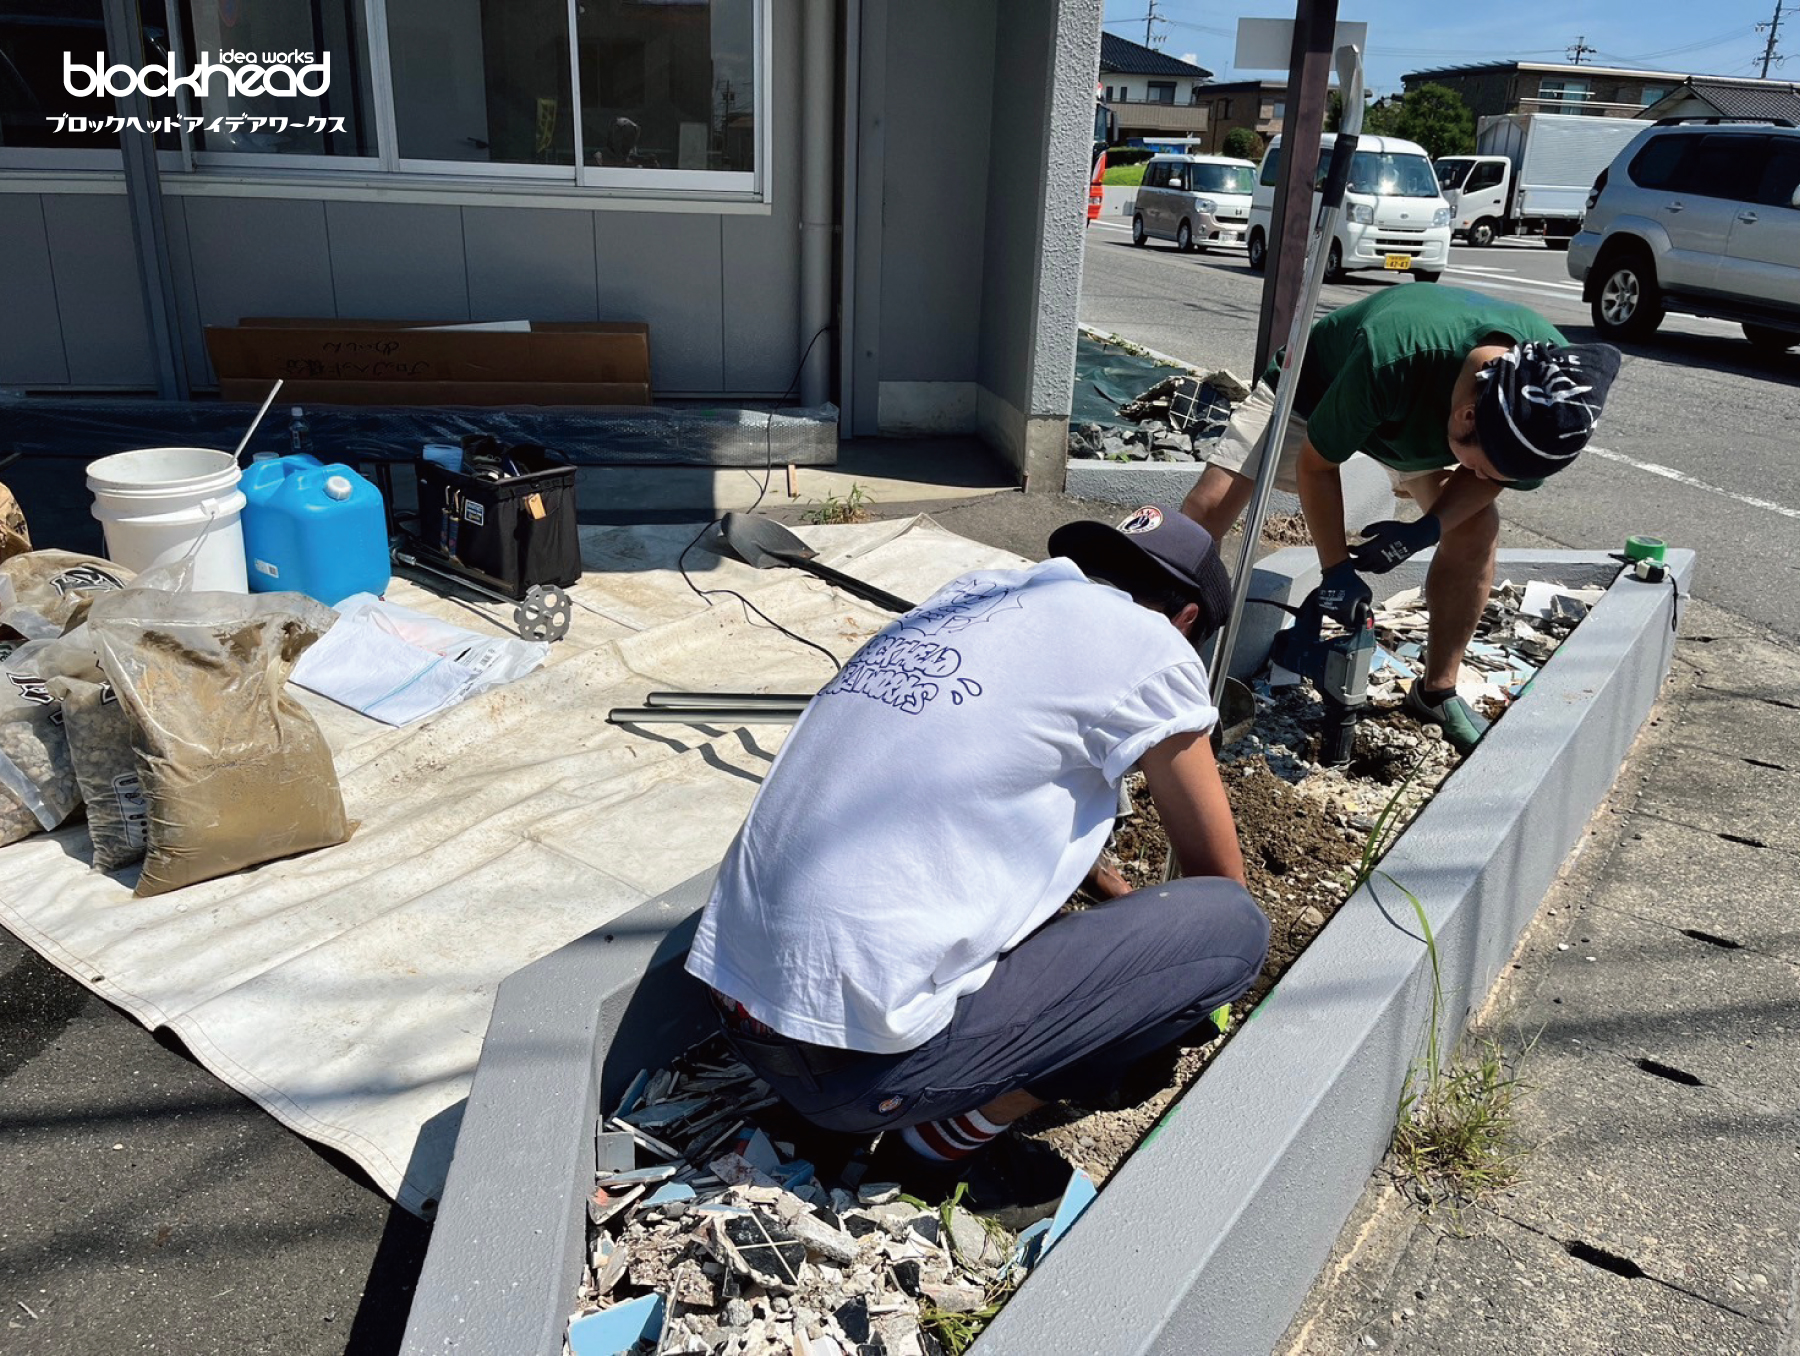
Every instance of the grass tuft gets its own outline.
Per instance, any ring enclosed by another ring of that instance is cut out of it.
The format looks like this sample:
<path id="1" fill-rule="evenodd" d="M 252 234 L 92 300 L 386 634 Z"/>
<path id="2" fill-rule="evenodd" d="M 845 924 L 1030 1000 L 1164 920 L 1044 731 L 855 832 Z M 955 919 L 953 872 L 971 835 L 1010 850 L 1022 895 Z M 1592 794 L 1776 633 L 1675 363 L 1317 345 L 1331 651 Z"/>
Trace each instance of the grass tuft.
<path id="1" fill-rule="evenodd" d="M 866 522 L 872 517 L 867 506 L 874 502 L 872 496 L 858 484 L 853 483 L 845 496 L 830 495 L 803 515 L 803 522 L 816 525 L 839 525 Z"/>
<path id="2" fill-rule="evenodd" d="M 1500 1045 L 1490 1038 L 1467 1042 L 1461 1056 L 1446 1064 L 1441 1057 L 1442 977 L 1435 937 L 1421 901 L 1384 871 L 1380 876 L 1399 890 L 1412 907 L 1425 939 L 1432 970 L 1432 995 L 1425 1056 L 1410 1069 L 1401 1096 L 1393 1142 L 1393 1170 L 1410 1196 L 1428 1213 L 1443 1207 L 1454 1221 L 1462 1208 L 1514 1185 L 1530 1150 L 1519 1139 L 1516 1120 L 1517 1105 L 1528 1089 Z"/>

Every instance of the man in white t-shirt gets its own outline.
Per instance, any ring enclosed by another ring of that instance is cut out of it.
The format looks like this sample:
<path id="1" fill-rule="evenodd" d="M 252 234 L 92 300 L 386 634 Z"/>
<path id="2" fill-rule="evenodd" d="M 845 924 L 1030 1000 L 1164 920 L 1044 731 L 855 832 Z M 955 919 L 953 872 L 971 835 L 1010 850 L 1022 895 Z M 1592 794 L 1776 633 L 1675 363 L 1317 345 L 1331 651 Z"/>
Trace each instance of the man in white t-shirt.
<path id="1" fill-rule="evenodd" d="M 956 580 L 872 638 L 817 695 L 788 736 L 722 866 L 686 967 L 712 989 L 734 1047 L 799 1115 L 828 1131 L 884 1135 L 878 1155 L 901 1181 L 944 1180 L 1015 1118 L 1051 1100 L 1116 1101 L 1123 1075 L 1206 1025 L 1210 1012 L 1247 990 L 1266 954 L 1268 923 L 1247 892 L 1234 823 L 1207 737 L 1217 718 L 1197 646 L 1225 622 L 1230 588 L 1211 536 L 1174 506 L 1144 506 L 1118 526 L 1076 522 L 1051 535 L 1051 559 L 1022 569 L 978 572 Z M 1058 913 L 1105 847 L 1116 812 L 1118 782 L 1139 765 L 1185 876 L 1082 912 Z"/>

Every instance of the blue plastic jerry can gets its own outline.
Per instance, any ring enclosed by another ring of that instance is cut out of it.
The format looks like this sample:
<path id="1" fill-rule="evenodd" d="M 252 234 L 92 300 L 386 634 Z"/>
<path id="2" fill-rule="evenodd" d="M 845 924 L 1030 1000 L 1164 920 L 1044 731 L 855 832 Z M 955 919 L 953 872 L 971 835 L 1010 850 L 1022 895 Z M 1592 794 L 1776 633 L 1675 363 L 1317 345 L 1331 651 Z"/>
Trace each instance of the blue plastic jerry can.
<path id="1" fill-rule="evenodd" d="M 241 517 L 251 592 L 300 591 L 330 606 L 358 592 L 385 594 L 390 580 L 390 561 L 384 504 L 378 488 L 344 464 L 322 464 L 311 455 L 291 455 L 255 463 L 245 472 L 240 487 L 247 501 Z"/>

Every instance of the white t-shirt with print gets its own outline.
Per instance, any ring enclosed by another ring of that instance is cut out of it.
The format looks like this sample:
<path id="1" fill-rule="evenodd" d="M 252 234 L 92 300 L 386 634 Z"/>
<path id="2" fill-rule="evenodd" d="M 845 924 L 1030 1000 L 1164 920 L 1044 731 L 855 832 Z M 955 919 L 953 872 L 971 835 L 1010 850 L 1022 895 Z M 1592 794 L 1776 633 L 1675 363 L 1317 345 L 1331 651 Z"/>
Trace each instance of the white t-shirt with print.
<path id="1" fill-rule="evenodd" d="M 996 959 L 1056 913 L 1095 861 L 1114 822 L 1117 782 L 1145 751 L 1174 734 L 1209 730 L 1216 719 L 1205 667 L 1169 620 L 1111 587 L 1088 581 L 1070 560 L 1056 558 L 1021 570 L 976 572 L 956 580 L 872 639 L 811 702 L 786 741 L 723 863 L 686 967 L 780 1033 L 815 1044 L 881 1053 L 913 1049 L 949 1024 L 957 999 L 986 983 Z"/>

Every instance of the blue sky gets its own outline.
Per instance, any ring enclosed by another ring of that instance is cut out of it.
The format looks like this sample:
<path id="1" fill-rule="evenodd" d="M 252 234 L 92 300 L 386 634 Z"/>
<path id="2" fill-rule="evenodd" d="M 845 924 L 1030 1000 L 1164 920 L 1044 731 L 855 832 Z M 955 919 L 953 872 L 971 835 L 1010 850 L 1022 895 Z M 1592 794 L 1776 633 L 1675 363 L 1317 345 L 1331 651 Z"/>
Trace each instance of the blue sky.
<path id="1" fill-rule="evenodd" d="M 1774 0 L 1726 0 L 1722 4 L 1697 6 L 1690 0 L 1605 0 L 1577 5 L 1565 0 L 1515 0 L 1511 3 L 1433 6 L 1389 0 L 1340 0 L 1340 18 L 1369 23 L 1366 84 L 1380 94 L 1399 90 L 1403 73 L 1435 66 L 1500 59 L 1567 61 L 1565 50 L 1580 37 L 1598 51 L 1583 58 L 1591 64 L 1715 74 L 1757 75 L 1765 38 L 1752 27 L 1771 18 Z M 1266 3 L 1241 11 L 1189 0 L 1157 0 L 1157 13 L 1168 20 L 1156 29 L 1162 51 L 1188 58 L 1213 71 L 1217 79 L 1252 78 L 1265 72 L 1237 72 L 1231 64 L 1238 15 L 1292 18 L 1293 8 Z M 1106 28 L 1141 43 L 1144 38 L 1145 0 L 1106 0 Z M 1800 3 L 1785 7 L 1779 46 L 1795 54 L 1783 67 L 1771 65 L 1770 76 L 1800 81 Z"/>

